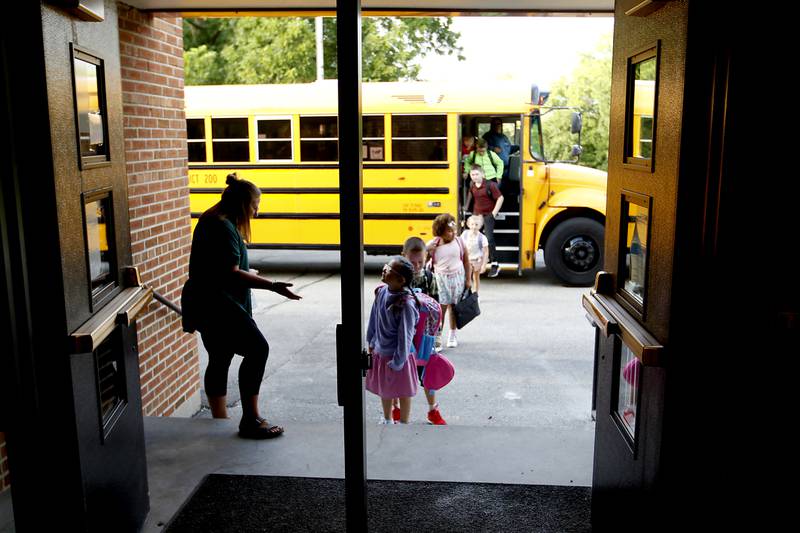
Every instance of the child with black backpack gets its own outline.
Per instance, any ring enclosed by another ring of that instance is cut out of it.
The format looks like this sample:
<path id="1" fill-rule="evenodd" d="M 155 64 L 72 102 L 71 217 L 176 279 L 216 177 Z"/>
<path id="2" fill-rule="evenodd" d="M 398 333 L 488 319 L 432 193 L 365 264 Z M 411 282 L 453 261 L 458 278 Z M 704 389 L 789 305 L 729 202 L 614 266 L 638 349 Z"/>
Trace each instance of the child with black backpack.
<path id="1" fill-rule="evenodd" d="M 473 165 L 470 171 L 470 177 L 472 181 L 466 203 L 467 208 L 474 199 L 474 205 L 472 209 L 472 215 L 483 215 L 484 232 L 488 241 L 489 253 L 489 260 L 492 266 L 488 277 L 496 277 L 499 272 L 499 265 L 496 259 L 496 246 L 494 236 L 495 219 L 503 204 L 504 198 L 496 183 L 490 180 L 485 179 L 484 169 L 478 165 Z"/>
<path id="2" fill-rule="evenodd" d="M 437 216 L 432 225 L 433 239 L 427 243 L 427 251 L 431 258 L 431 265 L 436 281 L 438 293 L 438 300 L 441 305 L 443 316 L 447 316 L 449 308 L 449 328 L 446 347 L 451 348 L 457 347 L 458 343 L 456 338 L 457 324 L 455 316 L 451 308 L 461 300 L 465 293 L 471 286 L 471 267 L 464 243 L 456 233 L 456 222 L 453 216 L 448 213 L 444 213 Z"/>

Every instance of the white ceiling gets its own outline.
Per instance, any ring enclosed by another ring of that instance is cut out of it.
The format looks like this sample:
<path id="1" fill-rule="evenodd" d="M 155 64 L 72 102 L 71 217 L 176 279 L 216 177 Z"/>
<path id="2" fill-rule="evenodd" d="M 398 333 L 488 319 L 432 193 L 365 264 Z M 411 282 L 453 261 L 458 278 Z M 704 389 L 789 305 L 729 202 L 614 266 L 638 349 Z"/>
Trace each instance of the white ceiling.
<path id="1" fill-rule="evenodd" d="M 577 14 L 612 13 L 614 8 L 614 0 L 362 0 L 362 10 L 411 11 L 425 11 L 436 10 L 446 12 L 455 12 L 459 11 L 474 12 L 483 11 L 500 12 L 564 14 L 573 13 Z M 142 10 L 196 11 L 205 10 L 232 10 L 335 10 L 336 0 L 122 0 L 127 4 Z"/>

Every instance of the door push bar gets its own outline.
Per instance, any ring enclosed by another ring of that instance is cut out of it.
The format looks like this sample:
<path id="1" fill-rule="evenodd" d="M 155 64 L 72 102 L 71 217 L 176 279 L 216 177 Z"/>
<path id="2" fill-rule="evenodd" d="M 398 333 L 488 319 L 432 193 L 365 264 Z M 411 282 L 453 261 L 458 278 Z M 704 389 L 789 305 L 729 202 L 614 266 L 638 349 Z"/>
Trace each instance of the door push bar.
<path id="1" fill-rule="evenodd" d="M 592 325 L 596 327 L 607 337 L 614 335 L 618 335 L 645 366 L 663 366 L 665 347 L 640 324 L 638 320 L 627 312 L 616 300 L 614 296 L 614 275 L 607 272 L 598 272 L 594 288 L 587 294 L 582 295 L 582 304 L 587 313 L 587 318 Z"/>

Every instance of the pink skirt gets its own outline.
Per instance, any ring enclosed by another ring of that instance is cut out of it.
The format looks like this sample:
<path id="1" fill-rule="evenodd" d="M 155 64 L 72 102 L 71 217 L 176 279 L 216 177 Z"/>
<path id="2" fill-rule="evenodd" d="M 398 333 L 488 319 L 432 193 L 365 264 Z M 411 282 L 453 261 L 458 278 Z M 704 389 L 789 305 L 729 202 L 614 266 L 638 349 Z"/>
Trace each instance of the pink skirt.
<path id="1" fill-rule="evenodd" d="M 381 355 L 373 352 L 372 361 L 372 367 L 368 371 L 366 377 L 366 389 L 384 399 L 403 397 L 412 397 L 416 395 L 418 388 L 418 378 L 415 360 L 411 354 L 408 358 L 406 363 L 400 371 L 395 371 L 388 367 L 388 363 L 392 360 L 392 357 Z"/>

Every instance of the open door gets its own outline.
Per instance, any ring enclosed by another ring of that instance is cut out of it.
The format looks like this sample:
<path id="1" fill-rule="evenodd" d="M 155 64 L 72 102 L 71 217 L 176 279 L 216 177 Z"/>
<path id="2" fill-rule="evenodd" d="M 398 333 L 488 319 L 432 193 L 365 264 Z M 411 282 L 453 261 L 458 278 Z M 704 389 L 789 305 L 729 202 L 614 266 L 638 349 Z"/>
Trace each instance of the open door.
<path id="1" fill-rule="evenodd" d="M 36 2 L 18 10 L 13 31 L 2 40 L 4 80 L 4 138 L 8 137 L 7 171 L 3 177 L 3 218 L 5 282 L 15 290 L 8 297 L 13 342 L 2 360 L 5 393 L 3 426 L 8 442 L 15 524 L 17 530 L 139 531 L 149 508 L 137 347 L 136 315 L 146 307 L 153 293 L 141 286 L 132 264 L 124 151 L 118 27 L 115 4 L 107 2 L 100 22 L 80 22 L 69 12 Z"/>
<path id="2" fill-rule="evenodd" d="M 666 376 L 663 351 L 668 339 L 671 302 L 679 168 L 687 36 L 688 4 L 683 2 L 654 3 L 644 10 L 645 3 L 624 0 L 616 5 L 605 245 L 605 272 L 599 273 L 594 290 L 583 298 L 589 318 L 600 331 L 597 347 L 597 414 L 592 505 L 594 527 L 627 528 L 636 523 L 647 529 L 648 522 L 628 522 L 633 517 L 644 517 L 655 507 L 661 472 Z"/>

